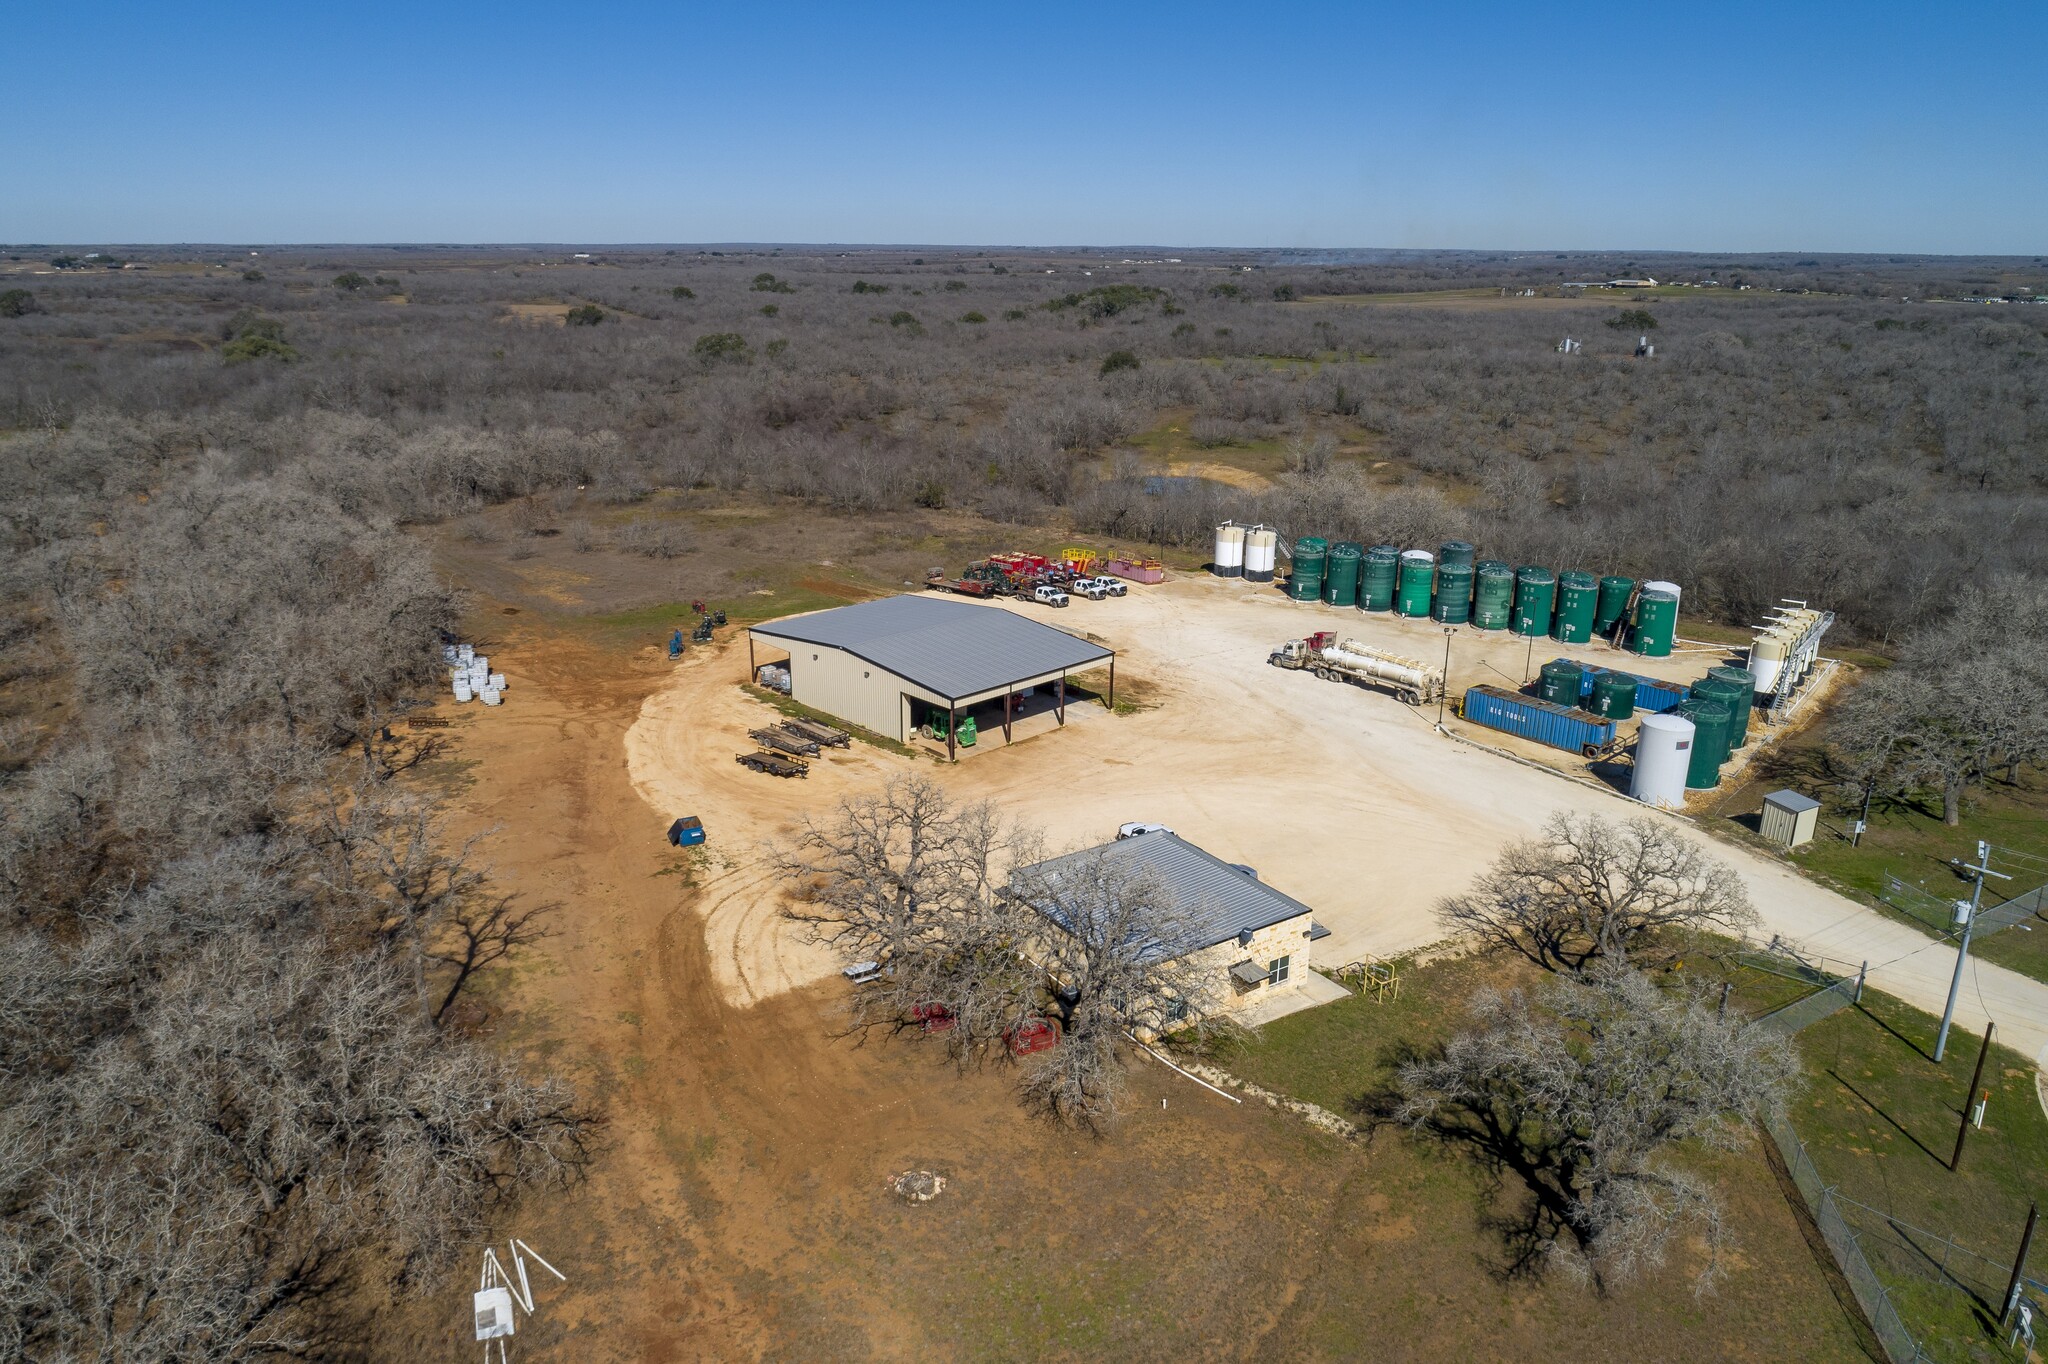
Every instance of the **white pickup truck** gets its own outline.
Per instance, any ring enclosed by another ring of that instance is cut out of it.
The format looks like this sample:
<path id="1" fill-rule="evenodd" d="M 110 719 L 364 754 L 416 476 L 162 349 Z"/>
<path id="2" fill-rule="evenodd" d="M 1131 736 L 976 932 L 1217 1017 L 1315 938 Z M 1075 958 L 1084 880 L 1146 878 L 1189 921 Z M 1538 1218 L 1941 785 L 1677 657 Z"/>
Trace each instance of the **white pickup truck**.
<path id="1" fill-rule="evenodd" d="M 1094 600 L 1101 600 L 1110 594 L 1098 578 L 1079 578 L 1070 583 L 1070 590 L 1075 594 Z"/>
<path id="2" fill-rule="evenodd" d="M 1102 590 L 1102 594 L 1111 597 L 1125 597 L 1128 593 L 1128 586 L 1123 580 L 1109 576 L 1098 576 L 1090 580 Z"/>
<path id="3" fill-rule="evenodd" d="M 1040 584 L 1034 588 L 1032 596 L 1035 601 L 1054 608 L 1064 608 L 1069 605 L 1070 599 L 1067 593 L 1058 587 L 1048 584 Z"/>

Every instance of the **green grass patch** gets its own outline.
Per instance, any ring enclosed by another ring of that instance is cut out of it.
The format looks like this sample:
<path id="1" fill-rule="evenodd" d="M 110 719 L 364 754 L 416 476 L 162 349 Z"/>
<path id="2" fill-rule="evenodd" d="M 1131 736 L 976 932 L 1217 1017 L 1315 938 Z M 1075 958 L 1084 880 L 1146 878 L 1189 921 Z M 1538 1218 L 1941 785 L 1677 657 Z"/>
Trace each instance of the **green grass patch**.
<path id="1" fill-rule="evenodd" d="M 857 740 L 887 752 L 910 759 L 918 757 L 914 750 L 900 742 L 854 724 L 841 718 L 802 704 L 785 695 L 751 683 L 740 683 L 740 687 L 749 696 L 770 706 L 785 716 L 809 720 L 842 730 Z"/>
<path id="2" fill-rule="evenodd" d="M 1994 1045 L 1982 1085 L 1992 1093 L 1984 1128 L 1971 1132 L 1959 1172 L 1947 1170 L 1981 1039 L 1964 1031 L 1954 1031 L 1942 1065 L 1930 1060 L 1938 1019 L 1871 989 L 1862 1002 L 1808 1028 L 1797 1038 L 1805 1082 L 1790 1104 L 1792 1120 L 1824 1178 L 1847 1198 L 1884 1209 L 1895 1219 L 1943 1235 L 1994 1259 L 2011 1256 L 2031 1200 L 2048 1201 L 2048 1128 L 2027 1057 Z M 1383 1003 L 1359 994 L 1266 1024 L 1252 1039 L 1216 1046 L 1210 1058 L 1248 1081 L 1345 1113 L 1355 1111 L 1357 1098 L 1390 1082 L 1397 1047 L 1429 1047 L 1462 1027 L 1469 999 L 1480 989 L 1540 986 L 1542 973 L 1516 958 L 1488 954 L 1404 968 L 1400 998 Z M 1923 1254 L 1881 1218 L 1856 1214 L 1869 1255 L 1912 1328 L 1939 1359 L 1993 1358 L 1986 1316 L 2004 1287 L 2003 1275 L 1961 1256 L 1942 1274 L 1939 1245 Z M 1813 992 L 1811 984 L 1740 965 L 1718 940 L 1701 937 L 1684 946 L 1668 943 L 1662 965 L 1669 979 L 1689 979 L 1715 989 L 1728 982 L 1730 1008 L 1755 1017 Z M 1762 1179 L 1760 1171 L 1744 1169 L 1734 1177 Z"/>

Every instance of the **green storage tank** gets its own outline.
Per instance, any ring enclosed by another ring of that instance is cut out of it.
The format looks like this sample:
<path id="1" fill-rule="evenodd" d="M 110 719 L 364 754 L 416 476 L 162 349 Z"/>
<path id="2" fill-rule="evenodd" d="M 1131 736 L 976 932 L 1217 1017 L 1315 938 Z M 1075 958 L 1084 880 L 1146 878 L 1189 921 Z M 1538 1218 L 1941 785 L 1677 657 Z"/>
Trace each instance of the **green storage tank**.
<path id="1" fill-rule="evenodd" d="M 1557 603 L 1552 637 L 1566 643 L 1584 643 L 1592 638 L 1598 587 L 1597 580 L 1592 574 L 1577 570 L 1567 570 L 1557 578 Z"/>
<path id="2" fill-rule="evenodd" d="M 1433 619 L 1448 626 L 1467 623 L 1471 617 L 1474 571 L 1471 566 L 1442 564 L 1438 564 L 1435 596 L 1431 614 Z"/>
<path id="3" fill-rule="evenodd" d="M 1515 600 L 1511 626 L 1513 633 L 1525 636 L 1547 635 L 1550 631 L 1555 601 L 1556 577 L 1549 569 L 1538 566 L 1523 566 L 1515 572 Z"/>
<path id="4" fill-rule="evenodd" d="M 1367 550 L 1362 560 L 1358 605 L 1366 611 L 1377 612 L 1389 611 L 1393 608 L 1399 569 L 1399 549 L 1390 545 L 1378 545 Z"/>
<path id="5" fill-rule="evenodd" d="M 1710 674 L 1688 689 L 1691 696 L 1723 704 L 1729 710 L 1729 726 L 1725 737 L 1726 749 L 1724 759 L 1747 740 L 1743 728 L 1748 697 L 1746 686 Z"/>
<path id="6" fill-rule="evenodd" d="M 1637 680 L 1633 675 L 1604 672 L 1595 677 L 1592 691 L 1585 703 L 1594 714 L 1616 721 L 1632 718 L 1637 690 Z"/>
<path id="7" fill-rule="evenodd" d="M 1438 552 L 1438 568 L 1453 566 L 1468 568 L 1474 567 L 1476 549 L 1471 543 L 1453 540 L 1442 544 Z"/>
<path id="8" fill-rule="evenodd" d="M 1500 560 L 1481 561 L 1475 568 L 1475 587 L 1471 623 L 1479 629 L 1498 630 L 1507 628 L 1512 619 L 1515 579 L 1512 567 Z"/>
<path id="9" fill-rule="evenodd" d="M 1632 651 L 1645 657 L 1668 657 L 1672 651 L 1675 635 L 1678 598 L 1667 592 L 1646 590 L 1638 597 L 1630 645 Z"/>
<path id="10" fill-rule="evenodd" d="M 1538 696 L 1543 700 L 1562 706 L 1577 707 L 1580 701 L 1583 670 L 1574 662 L 1560 659 L 1545 663 L 1540 670 L 1538 681 Z"/>
<path id="11" fill-rule="evenodd" d="M 1673 713 L 1693 721 L 1695 728 L 1694 742 L 1687 769 L 1686 786 L 1688 790 L 1708 790 L 1718 784 L 1720 768 L 1726 758 L 1729 715 L 1727 707 L 1720 702 L 1694 698 L 1680 704 Z"/>
<path id="12" fill-rule="evenodd" d="M 1610 637 L 1617 622 L 1623 619 L 1635 584 L 1634 580 L 1624 576 L 1610 575 L 1599 578 L 1598 596 L 1593 631 L 1604 639 Z"/>
<path id="13" fill-rule="evenodd" d="M 1354 606 L 1357 601 L 1359 570 L 1363 551 L 1361 546 L 1353 542 L 1340 542 L 1331 548 L 1327 560 L 1322 596 L 1326 603 L 1343 606 Z"/>
<path id="14" fill-rule="evenodd" d="M 1433 556 L 1427 551 L 1409 550 L 1401 553 L 1399 578 L 1396 597 L 1396 610 L 1401 616 L 1415 618 L 1427 617 L 1430 611 L 1434 572 Z"/>
<path id="15" fill-rule="evenodd" d="M 1754 677 L 1745 669 L 1724 665 L 1717 665 L 1709 670 L 1708 676 L 1726 681 L 1734 687 L 1738 704 L 1731 720 L 1731 747 L 1738 748 L 1747 742 L 1754 703 Z"/>
<path id="16" fill-rule="evenodd" d="M 1296 539 L 1293 554 L 1293 569 L 1289 585 L 1289 597 L 1299 601 L 1314 601 L 1320 598 L 1328 545 L 1324 538 L 1311 536 Z"/>

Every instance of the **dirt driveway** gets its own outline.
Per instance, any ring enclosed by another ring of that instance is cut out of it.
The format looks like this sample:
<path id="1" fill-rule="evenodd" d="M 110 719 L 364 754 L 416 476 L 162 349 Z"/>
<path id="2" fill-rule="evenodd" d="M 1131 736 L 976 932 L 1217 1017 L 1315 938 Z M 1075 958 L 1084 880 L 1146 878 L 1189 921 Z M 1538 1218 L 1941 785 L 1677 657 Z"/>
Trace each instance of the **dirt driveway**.
<path id="1" fill-rule="evenodd" d="M 1266 881 L 1310 905 L 1332 935 L 1317 945 L 1317 962 L 1330 965 L 1406 952 L 1442 936 L 1430 906 L 1459 889 L 1509 840 L 1531 834 L 1556 809 L 1625 816 L 1643 809 L 1603 789 L 1510 761 L 1435 733 L 1435 708 L 1418 711 L 1379 694 L 1269 667 L 1265 657 L 1282 640 L 1325 628 L 1432 662 L 1442 659 L 1442 626 L 1285 601 L 1271 588 L 1191 576 L 1104 602 L 1078 601 L 1052 623 L 1099 638 L 1119 651 L 1119 675 L 1144 679 L 1158 705 L 1132 716 L 1103 714 L 958 765 L 915 763 L 963 796 L 992 798 L 1066 847 L 1104 840 L 1125 820 L 1162 821 L 1226 860 L 1254 865 Z M 815 765 L 809 780 L 781 782 L 742 770 L 731 759 L 747 728 L 773 716 L 738 690 L 745 654 L 742 642 L 723 656 L 694 657 L 647 700 L 625 743 L 631 775 L 652 823 L 695 812 L 716 828 L 722 848 L 748 848 L 788 831 L 797 817 L 914 765 L 864 747 Z M 1872 980 L 1915 1005 L 1938 1013 L 1946 996 L 1953 955 L 1925 937 L 1818 886 L 1771 858 L 1718 842 L 1714 850 L 1743 873 L 1767 928 L 1845 963 L 1872 962 Z M 753 856 L 706 880 L 714 981 L 733 1003 L 747 1003 L 830 973 L 832 963 L 777 921 L 769 884 Z M 1717 654 L 1642 661 L 1598 645 L 1566 646 L 1462 628 L 1451 637 L 1452 693 L 1481 680 L 1511 687 L 1549 657 L 1567 655 L 1682 681 L 1697 677 Z M 2048 1046 L 2048 987 L 1981 963 L 1957 1015 L 1970 1028 L 1995 1015 L 2002 1033 L 2031 1055 Z M 1042 608 L 1005 603 L 988 607 L 1047 617 Z"/>

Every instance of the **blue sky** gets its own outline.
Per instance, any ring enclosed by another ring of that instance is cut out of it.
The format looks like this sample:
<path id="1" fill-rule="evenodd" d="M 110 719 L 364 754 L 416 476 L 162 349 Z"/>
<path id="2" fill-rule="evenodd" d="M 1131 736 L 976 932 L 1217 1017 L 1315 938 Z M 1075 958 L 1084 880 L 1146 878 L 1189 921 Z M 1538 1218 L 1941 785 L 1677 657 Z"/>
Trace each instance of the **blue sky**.
<path id="1" fill-rule="evenodd" d="M 462 241 L 591 243 L 725 241 L 1583 248 L 2048 253 L 2048 5 L 1941 3 L 1663 5 L 783 4 L 204 4 L 103 0 L 91 6 L 23 5 L 8 19 L 9 71 L 0 93 L 0 240 L 72 243 Z"/>

